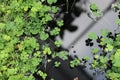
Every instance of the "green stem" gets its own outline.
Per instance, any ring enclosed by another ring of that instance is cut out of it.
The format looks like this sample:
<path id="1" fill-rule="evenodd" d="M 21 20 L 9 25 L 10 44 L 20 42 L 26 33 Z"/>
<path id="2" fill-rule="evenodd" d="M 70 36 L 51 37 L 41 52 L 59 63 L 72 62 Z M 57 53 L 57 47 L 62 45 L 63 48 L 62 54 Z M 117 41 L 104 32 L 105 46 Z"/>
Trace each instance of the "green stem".
<path id="1" fill-rule="evenodd" d="M 77 0 L 74 0 L 74 1 L 71 7 L 70 11 L 72 11 L 74 4 L 75 6 L 75 1 Z"/>
<path id="2" fill-rule="evenodd" d="M 65 13 L 68 13 L 68 9 L 69 5 L 68 0 L 66 0 L 66 6 L 67 12 Z"/>

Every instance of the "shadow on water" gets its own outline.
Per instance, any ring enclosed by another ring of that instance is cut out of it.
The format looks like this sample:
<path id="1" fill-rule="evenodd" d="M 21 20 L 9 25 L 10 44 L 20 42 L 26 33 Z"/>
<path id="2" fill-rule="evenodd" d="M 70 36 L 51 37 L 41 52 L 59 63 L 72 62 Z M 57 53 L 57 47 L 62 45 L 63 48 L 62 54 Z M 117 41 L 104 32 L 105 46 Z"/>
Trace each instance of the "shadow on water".
<path id="1" fill-rule="evenodd" d="M 47 64 L 46 69 L 43 69 L 44 65 L 40 66 L 39 68 L 47 73 L 48 75 L 46 80 L 49 80 L 53 78 L 55 80 L 93 80 L 92 77 L 91 77 L 83 70 L 84 68 L 84 66 L 79 66 L 75 68 L 70 68 L 69 65 L 70 60 L 72 60 L 72 59 L 70 56 L 69 59 L 65 61 L 62 60 L 58 58 L 55 59 L 51 62 Z M 53 66 L 55 61 L 59 61 L 63 64 L 59 65 L 61 66 L 57 68 Z M 42 80 L 42 78 L 36 75 L 34 76 L 37 77 L 37 80 Z M 78 79 L 75 79 L 76 78 Z"/>
<path id="2" fill-rule="evenodd" d="M 51 21 L 49 24 L 50 27 L 53 28 L 56 26 L 57 26 L 56 23 L 56 19 L 60 19 L 62 19 L 64 21 L 64 25 L 61 27 L 60 36 L 63 40 L 65 30 L 67 30 L 71 32 L 75 32 L 78 28 L 77 26 L 73 26 L 72 23 L 75 19 L 75 17 L 77 17 L 81 15 L 81 13 L 85 11 L 85 10 L 81 8 L 76 6 L 76 3 L 80 1 L 81 0 L 67 0 L 69 1 L 65 0 L 58 0 L 56 4 L 53 5 L 60 6 L 61 10 L 57 13 L 59 14 L 56 14 L 56 18 L 55 20 Z"/>
<path id="3" fill-rule="evenodd" d="M 62 59 L 56 58 L 56 59 L 51 61 L 51 62 L 47 64 L 46 68 L 45 68 L 43 63 L 40 67 L 39 65 L 40 70 L 42 70 L 48 74 L 47 79 L 45 80 L 50 80 L 52 78 L 55 80 L 92 80 L 92 76 L 91 78 L 87 73 L 87 72 L 84 71 L 84 67 L 83 66 L 79 66 L 72 69 L 71 67 L 70 69 L 69 63 L 71 59 L 72 61 L 72 59 L 70 56 L 69 59 L 65 61 L 61 60 Z M 67 30 L 71 32 L 75 32 L 78 28 L 77 26 L 74 26 L 70 24 L 74 21 L 75 18 L 73 17 L 77 17 L 80 16 L 82 12 L 83 12 L 85 11 L 81 8 L 77 8 L 79 7 L 75 6 L 76 3 L 80 1 L 81 0 L 57 0 L 59 1 L 55 4 L 53 5 L 57 5 L 60 6 L 61 4 L 61 9 L 56 16 L 57 18 L 54 20 L 48 23 L 50 24 L 48 24 L 52 29 L 55 28 L 57 26 L 56 19 L 62 18 L 64 22 L 64 24 L 61 28 L 60 36 L 63 40 L 64 35 L 64 31 Z M 54 49 L 55 47 L 53 43 L 53 42 L 55 39 L 55 37 L 52 37 L 51 40 L 47 41 L 50 43 L 50 47 L 53 48 L 51 49 L 59 52 L 61 50 L 66 50 L 62 48 L 62 47 L 56 50 Z M 56 60 L 61 62 L 62 64 L 59 68 L 55 68 L 54 65 L 54 63 Z M 33 75 L 38 79 L 36 80 L 42 80 L 42 78 L 36 74 Z M 63 15 L 62 17 L 60 16 Z"/>

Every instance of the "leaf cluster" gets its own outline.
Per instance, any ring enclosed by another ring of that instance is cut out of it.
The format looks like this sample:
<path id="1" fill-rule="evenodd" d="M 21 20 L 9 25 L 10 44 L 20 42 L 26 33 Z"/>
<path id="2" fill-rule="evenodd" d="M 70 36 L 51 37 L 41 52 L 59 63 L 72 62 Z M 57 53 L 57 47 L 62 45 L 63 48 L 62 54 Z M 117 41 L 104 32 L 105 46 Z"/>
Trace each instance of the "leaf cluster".
<path id="1" fill-rule="evenodd" d="M 102 11 L 100 10 L 98 6 L 94 3 L 93 3 L 91 4 L 90 5 L 90 9 L 94 15 L 94 16 L 99 17 L 103 15 Z"/>
<path id="2" fill-rule="evenodd" d="M 32 0 L 8 0 L 1 0 L 0 3 L 0 64 L 0 80 L 36 80 L 35 76 L 33 74 L 38 73 L 36 74 L 40 76 L 45 80 L 47 76 L 48 75 L 44 72 L 43 72 L 36 67 L 41 65 L 39 64 L 45 64 L 44 60 L 48 61 L 48 60 L 47 56 L 52 55 L 53 55 L 54 51 L 50 46 L 51 44 L 49 43 L 51 39 L 51 37 L 54 37 L 60 33 L 60 27 L 63 26 L 63 20 L 60 20 L 56 21 L 57 26 L 54 26 L 54 29 L 52 28 L 48 25 L 50 21 L 54 20 L 55 16 L 54 15 L 58 12 L 59 8 L 59 7 L 52 5 L 53 4 L 57 2 L 57 0 Z M 59 55 L 59 57 L 65 60 L 68 59 L 67 56 L 67 52 L 61 51 Z M 56 47 L 57 48 L 61 46 L 61 42 L 59 41 L 52 42 Z M 47 31 L 47 28 L 50 28 L 50 31 Z M 47 47 L 46 45 L 47 43 Z"/>
<path id="3" fill-rule="evenodd" d="M 91 40 L 98 44 L 98 47 L 94 47 L 91 52 L 93 55 L 93 59 L 91 63 L 90 62 L 91 68 L 95 69 L 99 69 L 100 71 L 103 70 L 101 71 L 105 70 L 106 72 L 106 78 L 110 79 L 111 80 L 119 80 L 120 78 L 119 73 L 120 75 L 120 66 L 119 62 L 120 58 L 120 35 L 119 33 L 115 33 L 109 32 L 110 31 L 103 29 L 105 30 L 101 30 L 100 33 L 102 35 L 98 36 L 94 33 L 90 33 L 88 37 L 89 39 L 93 39 Z"/>

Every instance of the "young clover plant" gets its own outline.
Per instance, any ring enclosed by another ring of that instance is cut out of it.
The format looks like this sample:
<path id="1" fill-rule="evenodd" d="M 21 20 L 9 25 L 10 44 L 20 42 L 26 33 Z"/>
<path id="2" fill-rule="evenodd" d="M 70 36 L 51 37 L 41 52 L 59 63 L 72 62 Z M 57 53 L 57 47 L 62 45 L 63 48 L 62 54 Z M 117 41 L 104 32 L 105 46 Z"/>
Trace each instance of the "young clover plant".
<path id="1" fill-rule="evenodd" d="M 8 0 L 10 1 L 4 0 L 0 0 L 0 64 L 0 80 L 37 80 L 36 75 L 39 76 L 41 76 L 43 80 L 46 80 L 47 76 L 48 76 L 46 72 L 42 69 L 37 68 L 42 65 L 44 65 L 46 69 L 46 64 L 57 57 L 63 60 L 67 60 L 68 58 L 68 52 L 63 50 L 59 50 L 58 52 L 58 48 L 60 48 L 62 43 L 61 41 L 54 41 L 56 40 L 50 41 L 54 38 L 54 40 L 56 36 L 59 35 L 61 28 L 64 24 L 63 20 L 59 19 L 60 20 L 57 20 L 55 15 L 59 12 L 60 8 L 54 4 L 58 1 L 56 0 L 24 0 L 26 1 L 20 0 Z M 54 65 L 55 67 L 59 67 L 61 64 L 61 62 L 57 61 L 55 61 Z M 55 26 L 49 26 L 50 23 L 51 22 L 53 21 L 56 20 Z M 79 61 L 76 60 L 77 64 L 75 64 L 76 67 Z M 48 32 L 47 28 L 49 27 L 50 29 Z M 55 46 L 55 49 L 53 49 L 53 46 Z"/>
<path id="2" fill-rule="evenodd" d="M 88 39 L 91 39 L 91 41 L 93 40 L 96 44 L 97 42 L 98 47 L 94 46 L 92 47 L 94 47 L 91 52 L 93 55 L 93 59 L 90 64 L 91 66 L 91 68 L 98 70 L 99 68 L 99 71 L 105 71 L 106 74 L 105 75 L 107 79 L 114 80 L 119 80 L 120 78 L 119 73 L 120 75 L 120 66 L 119 62 L 120 58 L 120 34 L 115 32 L 113 33 L 109 31 L 106 29 L 103 30 L 103 28 L 100 32 L 100 35 L 98 36 L 93 32 L 88 35 Z M 118 24 L 117 24 L 118 26 L 120 25 Z"/>
<path id="3" fill-rule="evenodd" d="M 58 47 L 60 47 L 62 45 L 62 41 L 55 41 L 54 44 Z"/>
<path id="4" fill-rule="evenodd" d="M 99 69 L 101 71 L 105 71 L 105 75 L 107 80 L 119 80 L 120 78 L 120 62 L 119 64 L 120 56 L 120 34 L 119 30 L 118 32 L 110 32 L 110 31 L 106 29 L 102 29 L 100 32 L 100 35 L 98 36 L 93 32 L 88 35 L 88 38 L 90 39 L 86 40 L 87 44 L 87 46 L 93 47 L 89 45 L 88 46 L 88 41 L 89 43 L 93 41 L 96 43 L 97 42 L 98 47 L 94 46 L 94 47 L 91 52 L 92 52 L 93 56 L 93 59 L 90 64 L 93 69 L 97 70 Z M 115 12 L 118 12 L 118 20 L 117 18 L 115 22 L 118 27 L 117 31 L 119 29 L 120 23 L 120 0 L 117 0 L 118 2 L 112 5 L 112 9 L 113 8 Z M 99 10 L 96 4 L 91 4 L 90 7 L 91 11 L 96 14 L 98 10 L 98 14 L 99 12 Z"/>
<path id="5" fill-rule="evenodd" d="M 73 68 L 79 65 L 80 65 L 80 59 L 78 58 L 73 59 L 75 60 L 70 61 L 70 67 Z"/>
<path id="6" fill-rule="evenodd" d="M 59 67 L 61 64 L 61 62 L 57 61 L 55 61 L 54 64 L 55 67 Z"/>
<path id="7" fill-rule="evenodd" d="M 56 0 L 39 0 L 41 1 L 35 0 L 24 0 L 26 1 L 20 0 L 8 0 L 10 1 L 3 0 L 5 1 L 0 1 L 0 63 L 1 61 L 0 68 L 0 80 L 36 80 L 36 78 L 33 74 L 40 76 L 45 80 L 47 76 L 47 74 L 43 71 L 37 68 L 42 65 L 39 64 L 45 64 L 44 61 L 44 60 L 48 61 L 49 60 L 44 57 L 46 56 L 53 55 L 53 53 L 57 53 L 55 54 L 64 60 L 68 59 L 68 52 L 66 51 L 62 51 L 58 52 L 51 49 L 49 42 L 51 36 L 55 36 L 54 37 L 60 33 L 60 27 L 64 25 L 63 20 L 56 20 L 56 24 L 58 24 L 54 26 L 54 29 L 50 27 L 51 32 L 50 30 L 48 33 L 46 29 L 49 25 L 47 24 L 55 18 L 54 14 L 55 15 L 58 11 L 59 9 L 60 8 L 54 5 L 55 6 L 51 5 L 54 4 L 58 1 Z M 55 44 L 56 48 L 60 47 L 60 46 L 62 42 L 60 41 L 54 41 L 53 44 L 54 46 Z M 57 62 L 56 61 L 55 65 L 57 68 L 60 64 L 61 63 Z M 48 46 L 45 45 L 48 44 Z M 53 57 L 49 58 L 52 59 L 52 58 Z"/>
<path id="8" fill-rule="evenodd" d="M 91 4 L 90 5 L 90 9 L 92 12 L 94 16 L 99 17 L 103 15 L 102 11 L 100 10 L 98 6 L 94 3 L 93 3 Z"/>

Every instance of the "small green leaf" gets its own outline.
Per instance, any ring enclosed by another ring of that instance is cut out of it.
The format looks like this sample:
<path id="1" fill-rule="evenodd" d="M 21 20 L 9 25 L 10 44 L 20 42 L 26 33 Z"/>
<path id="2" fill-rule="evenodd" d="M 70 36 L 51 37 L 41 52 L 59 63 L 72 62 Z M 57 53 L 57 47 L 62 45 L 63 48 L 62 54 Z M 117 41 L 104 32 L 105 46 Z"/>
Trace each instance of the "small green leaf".
<path id="1" fill-rule="evenodd" d="M 90 8 L 92 12 L 94 15 L 94 16 L 99 17 L 103 15 L 102 11 L 99 9 L 97 5 L 93 3 L 93 4 L 90 5 Z"/>
<path id="2" fill-rule="evenodd" d="M 110 30 L 104 29 L 100 30 L 101 37 L 102 36 L 106 37 L 108 35 L 109 31 Z"/>
<path id="3" fill-rule="evenodd" d="M 80 65 L 80 59 L 78 58 L 76 58 L 71 61 L 70 62 L 70 67 L 74 68 L 75 67 Z"/>
<path id="4" fill-rule="evenodd" d="M 58 22 L 57 20 L 57 25 L 60 27 L 64 25 L 64 24 L 63 20 L 59 20 Z"/>
<path id="5" fill-rule="evenodd" d="M 45 40 L 48 39 L 49 35 L 47 33 L 43 32 L 40 33 L 40 38 L 41 40 Z"/>
<path id="6" fill-rule="evenodd" d="M 99 55 L 95 54 L 97 55 L 94 55 L 94 58 L 97 59 L 99 58 Z"/>
<path id="7" fill-rule="evenodd" d="M 0 49 L 3 49 L 4 48 L 4 44 L 2 43 L 0 43 Z"/>
<path id="8" fill-rule="evenodd" d="M 45 17 L 45 21 L 51 21 L 52 19 L 52 18 L 50 14 L 46 14 Z"/>
<path id="9" fill-rule="evenodd" d="M 50 34 L 53 36 L 54 35 L 58 35 L 60 32 L 60 28 L 56 27 L 51 31 L 50 30 Z"/>
<path id="10" fill-rule="evenodd" d="M 5 24 L 4 23 L 0 23 L 0 29 L 4 29 L 5 28 Z"/>
<path id="11" fill-rule="evenodd" d="M 52 12 L 55 13 L 57 12 L 59 8 L 55 6 L 52 7 Z"/>
<path id="12" fill-rule="evenodd" d="M 99 62 L 95 60 L 93 60 L 91 64 L 91 65 L 92 68 L 96 68 L 99 64 Z"/>
<path id="13" fill-rule="evenodd" d="M 113 66 L 118 67 L 120 67 L 120 61 L 119 63 L 120 59 L 120 49 L 117 49 L 114 56 L 113 55 L 112 63 L 113 61 Z"/>
<path id="14" fill-rule="evenodd" d="M 7 41 L 11 40 L 10 39 L 10 36 L 6 35 L 3 35 L 3 39 Z"/>
<path id="15" fill-rule="evenodd" d="M 38 73 L 43 79 L 44 80 L 46 79 L 47 75 L 47 74 L 39 70 Z"/>
<path id="16" fill-rule="evenodd" d="M 91 32 L 88 36 L 89 39 L 91 39 L 95 40 L 99 37 L 93 32 Z"/>
<path id="17" fill-rule="evenodd" d="M 119 26 L 120 26 L 120 19 L 116 19 L 115 23 Z"/>
<path id="18" fill-rule="evenodd" d="M 58 47 L 60 47 L 62 43 L 62 41 L 55 41 L 54 44 Z"/>
<path id="19" fill-rule="evenodd" d="M 92 52 L 94 55 L 98 53 L 99 52 L 99 48 L 95 48 L 91 50 L 93 51 Z"/>
<path id="20" fill-rule="evenodd" d="M 93 12 L 93 14 L 97 17 L 101 17 L 103 15 L 102 11 L 98 10 L 97 12 Z"/>
<path id="21" fill-rule="evenodd" d="M 90 5 L 90 9 L 94 11 L 95 11 L 99 9 L 97 5 L 94 3 Z"/>
<path id="22" fill-rule="evenodd" d="M 52 77 L 50 80 L 54 80 Z"/>
<path id="23" fill-rule="evenodd" d="M 28 10 L 28 6 L 25 6 L 24 9 L 24 11 L 27 11 Z"/>
<path id="24" fill-rule="evenodd" d="M 109 38 L 101 38 L 101 40 L 100 45 L 104 45 L 108 44 L 112 45 L 113 43 L 113 39 Z"/>
<path id="25" fill-rule="evenodd" d="M 113 46 L 109 44 L 108 43 L 105 49 L 107 51 L 112 51 L 113 50 Z"/>
<path id="26" fill-rule="evenodd" d="M 54 64 L 55 67 L 59 67 L 61 64 L 61 62 L 57 61 L 55 61 Z"/>
<path id="27" fill-rule="evenodd" d="M 108 58 L 106 57 L 100 56 L 100 62 L 104 64 L 106 64 L 108 60 Z"/>
<path id="28" fill-rule="evenodd" d="M 7 74 L 10 75 L 16 74 L 18 70 L 16 69 L 7 69 Z"/>
<path id="29" fill-rule="evenodd" d="M 60 51 L 60 52 L 56 54 L 56 56 L 64 60 L 67 60 L 68 58 L 68 52 L 66 51 Z"/>
<path id="30" fill-rule="evenodd" d="M 56 3 L 58 1 L 56 0 L 48 0 L 46 1 L 50 4 Z"/>
<path id="31" fill-rule="evenodd" d="M 111 8 L 116 12 L 120 10 L 119 4 L 115 4 L 117 3 L 111 5 L 113 6 Z"/>
<path id="32" fill-rule="evenodd" d="M 51 49 L 49 47 L 45 47 L 43 53 L 46 54 L 50 55 L 51 53 Z"/>
<path id="33" fill-rule="evenodd" d="M 83 59 L 86 61 L 90 60 L 89 59 L 88 55 L 87 57 L 86 55 Z"/>

